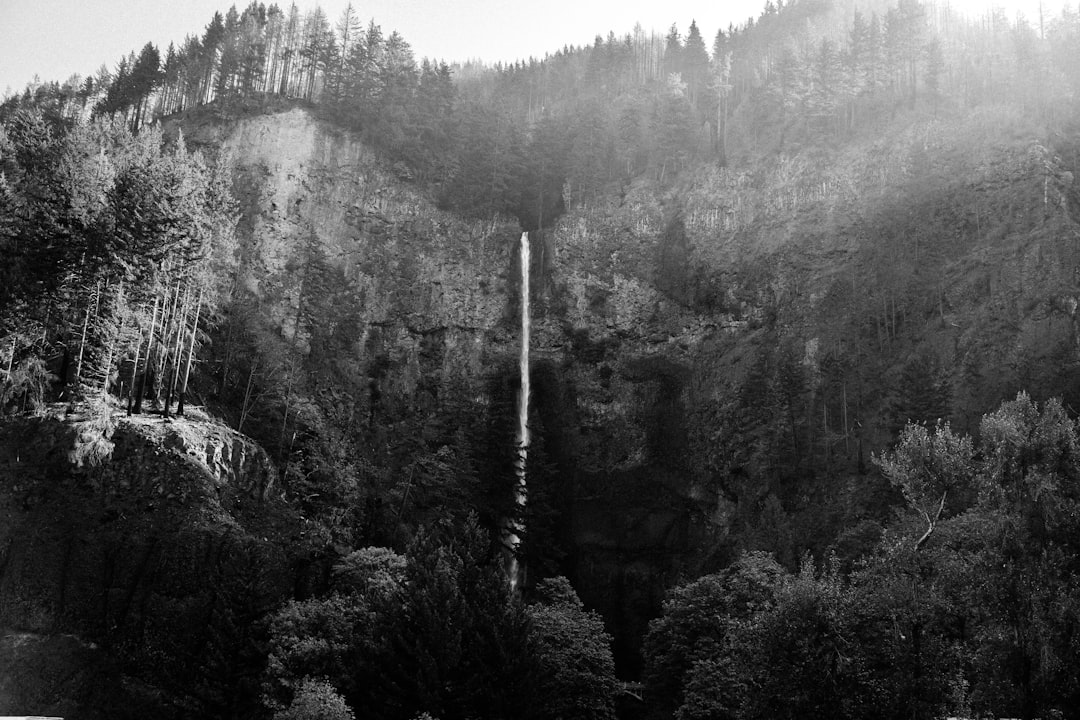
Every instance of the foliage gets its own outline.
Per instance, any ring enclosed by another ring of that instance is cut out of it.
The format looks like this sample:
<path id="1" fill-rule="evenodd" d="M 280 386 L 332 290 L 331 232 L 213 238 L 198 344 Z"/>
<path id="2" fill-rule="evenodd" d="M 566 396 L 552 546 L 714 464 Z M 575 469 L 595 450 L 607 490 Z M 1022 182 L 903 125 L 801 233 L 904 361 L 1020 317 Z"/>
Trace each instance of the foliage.
<path id="1" fill-rule="evenodd" d="M 722 654 L 741 624 L 775 603 L 775 593 L 785 572 L 770 555 L 762 552 L 751 552 L 745 554 L 729 568 L 718 574 L 704 576 L 688 584 L 674 588 L 664 602 L 663 615 L 651 623 L 644 642 L 645 668 L 643 675 L 649 700 L 674 710 L 682 706 L 688 685 L 701 683 L 706 675 L 717 670 L 713 662 Z"/>
<path id="2" fill-rule="evenodd" d="M 216 308 L 215 279 L 209 271 L 210 258 L 227 256 L 234 220 L 227 188 L 219 182 L 225 168 L 207 164 L 199 154 L 188 153 L 182 142 L 165 149 L 160 132 L 149 130 L 135 137 L 124 125 L 109 120 L 66 124 L 33 109 L 18 110 L 5 126 L 5 175 L 8 201 L 17 209 L 0 242 L 7 259 L 0 297 L 0 322 L 8 355 L 2 395 L 26 404 L 56 399 L 127 397 L 138 408 L 145 393 L 169 407 L 179 395 L 180 413 L 201 324 Z M 227 273 L 228 264 L 215 269 Z"/>
<path id="3" fill-rule="evenodd" d="M 530 625 L 529 651 L 536 659 L 538 676 L 536 694 L 532 701 L 537 717 L 604 719 L 614 718 L 614 700 L 620 685 L 616 680 L 611 647 L 612 637 L 605 632 L 602 619 L 594 612 L 586 610 L 567 580 L 563 576 L 541 581 L 534 590 L 540 602 L 528 606 Z"/>
<path id="4" fill-rule="evenodd" d="M 274 713 L 274 720 L 354 720 L 355 715 L 342 698 L 329 683 L 308 678 L 301 684 L 288 708 Z"/>
<path id="5" fill-rule="evenodd" d="M 1055 399 L 1039 406 L 1023 393 L 984 417 L 978 444 L 941 423 L 934 428 L 909 423 L 893 451 L 876 460 L 903 496 L 913 520 L 903 516 L 846 578 L 836 566 L 818 573 L 806 559 L 797 575 L 787 575 L 765 558 L 747 556 L 720 575 L 707 576 L 672 590 L 646 641 L 646 677 L 653 701 L 665 703 L 680 718 L 866 717 L 933 717 L 1007 713 L 1019 716 L 1069 715 L 1080 690 L 1073 624 L 1080 614 L 1080 595 L 1073 576 L 1076 571 L 1080 430 Z M 751 601 L 739 608 L 734 580 L 748 578 Z M 945 513 L 944 497 L 958 496 Z"/>
<path id="6" fill-rule="evenodd" d="M 971 482 L 974 449 L 970 438 L 955 435 L 948 424 L 939 424 L 931 431 L 925 425 L 908 424 L 902 433 L 895 450 L 876 461 L 889 481 L 899 490 L 910 507 L 921 515 L 927 523 L 926 534 L 917 542 L 917 546 L 922 544 L 933 530 L 941 516 L 950 495 L 960 494 Z"/>
<path id="7" fill-rule="evenodd" d="M 434 535 L 421 532 L 412 546 L 405 580 L 410 591 L 404 599 L 393 639 L 393 651 L 386 669 L 386 682 L 392 701 L 408 713 L 427 711 L 443 719 L 509 715 L 526 706 L 534 676 L 532 656 L 527 652 L 528 617 L 520 600 L 512 595 L 498 558 L 492 556 L 489 539 L 472 520 L 443 546 Z"/>
<path id="8" fill-rule="evenodd" d="M 354 551 L 340 560 L 333 568 L 334 585 L 350 593 L 387 600 L 391 599 L 399 590 L 404 578 L 407 562 L 405 558 L 386 548 L 370 547 Z"/>
<path id="9" fill-rule="evenodd" d="M 861 718 L 874 705 L 867 696 L 858 644 L 851 628 L 851 597 L 842 579 L 829 572 L 817 574 L 809 562 L 805 560 L 799 573 L 786 579 L 780 586 L 775 606 L 756 617 L 739 647 L 743 650 L 738 667 L 749 691 L 742 699 L 739 716 L 750 718 Z"/>
<path id="10" fill-rule="evenodd" d="M 326 677 L 354 708 L 374 717 L 409 718 L 426 711 L 440 718 L 505 716 L 529 705 L 534 679 L 534 660 L 529 650 L 530 618 L 520 600 L 512 595 L 497 558 L 492 557 L 490 542 L 474 521 L 446 536 L 421 530 L 404 559 L 385 549 L 370 548 L 352 553 L 336 567 L 338 589 L 326 597 L 288 603 L 274 618 L 267 686 L 269 703 L 283 704 L 307 677 Z M 585 617 L 585 631 L 595 631 L 595 618 Z M 596 640 L 603 644 L 607 638 L 601 633 Z"/>

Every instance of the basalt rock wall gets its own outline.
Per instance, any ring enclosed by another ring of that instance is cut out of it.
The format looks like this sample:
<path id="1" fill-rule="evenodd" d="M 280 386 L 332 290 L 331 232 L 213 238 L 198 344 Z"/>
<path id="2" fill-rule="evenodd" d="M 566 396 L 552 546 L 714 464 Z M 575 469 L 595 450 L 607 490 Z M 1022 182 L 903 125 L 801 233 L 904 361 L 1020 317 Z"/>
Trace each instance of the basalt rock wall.
<path id="1" fill-rule="evenodd" d="M 555 472 L 533 474 L 551 484 L 564 554 L 559 562 L 588 604 L 601 610 L 617 638 L 621 667 L 632 675 L 639 637 L 672 582 L 726 564 L 741 548 L 765 548 L 793 566 L 805 549 L 858 548 L 868 524 L 887 522 L 893 497 L 870 463 L 908 417 L 951 420 L 964 430 L 975 429 L 980 415 L 1020 388 L 1038 395 L 1077 394 L 1074 272 L 1077 196 L 1067 151 L 1024 136 L 991 137 L 995 119 L 975 116 L 966 120 L 907 119 L 886 134 L 855 138 L 842 149 L 798 148 L 736 168 L 693 167 L 671 180 L 641 176 L 568 210 L 555 224 L 533 234 L 533 434 Z M 508 401 L 515 385 L 520 282 L 515 254 L 520 229 L 512 221 L 468 222 L 436 208 L 433 189 L 422 187 L 349 134 L 297 108 L 286 112 L 184 126 L 188 141 L 229 151 L 240 208 L 240 277 L 276 334 L 317 352 L 318 328 L 351 323 L 334 353 L 354 364 L 359 381 L 348 390 L 361 431 L 381 442 L 406 418 L 423 418 L 454 395 L 482 405 Z M 313 318 L 312 258 L 336 271 L 346 292 Z"/>

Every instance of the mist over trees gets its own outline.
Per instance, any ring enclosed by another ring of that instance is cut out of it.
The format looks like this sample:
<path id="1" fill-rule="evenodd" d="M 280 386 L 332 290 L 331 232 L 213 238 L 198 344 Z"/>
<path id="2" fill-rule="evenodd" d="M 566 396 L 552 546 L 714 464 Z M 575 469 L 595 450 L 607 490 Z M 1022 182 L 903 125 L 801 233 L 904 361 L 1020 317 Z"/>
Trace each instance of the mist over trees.
<path id="1" fill-rule="evenodd" d="M 823 143 L 829 146 L 882 127 L 902 107 L 944 111 L 1016 101 L 1051 123 L 1067 111 L 1067 99 L 1080 86 L 1078 24 L 1071 8 L 1054 17 L 1010 18 L 997 9 L 968 19 L 943 4 L 904 0 L 895 5 L 882 0 L 837 6 L 824 0 L 767 3 L 760 16 L 710 33 L 691 20 L 684 33 L 677 24 L 661 35 L 636 26 L 631 34 L 598 36 L 592 46 L 567 47 L 543 58 L 491 66 L 416 59 L 406 38 L 362 18 L 351 4 L 335 19 L 318 7 L 307 11 L 257 3 L 215 14 L 202 32 L 162 51 L 149 43 L 93 77 L 39 85 L 7 100 L 5 112 L 31 100 L 69 118 L 86 113 L 122 115 L 134 131 L 147 121 L 212 103 L 224 114 L 275 97 L 307 101 L 400 161 L 407 176 L 437 184 L 445 206 L 470 215 L 513 213 L 529 228 L 553 222 L 566 202 L 583 202 L 646 172 L 668 181 L 689 163 L 709 161 L 725 165 L 731 160 Z"/>

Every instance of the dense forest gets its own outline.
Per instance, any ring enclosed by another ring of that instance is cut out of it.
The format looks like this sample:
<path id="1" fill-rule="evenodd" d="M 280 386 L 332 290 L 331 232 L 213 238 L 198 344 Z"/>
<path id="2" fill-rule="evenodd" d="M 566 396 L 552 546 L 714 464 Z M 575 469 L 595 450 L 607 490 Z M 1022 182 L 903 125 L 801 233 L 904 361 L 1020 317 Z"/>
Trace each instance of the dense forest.
<path id="1" fill-rule="evenodd" d="M 0 628 L 58 637 L 78 636 L 103 654 L 86 686 L 69 710 L 86 717 L 343 718 L 795 718 L 1080 717 L 1080 422 L 1080 331 L 1077 326 L 1080 213 L 1080 8 L 1045 17 L 963 16 L 943 4 L 913 0 L 768 0 L 760 15 L 728 28 L 598 35 L 593 44 L 501 66 L 417 60 L 407 40 L 348 9 L 340 17 L 255 2 L 214 15 L 202 31 L 163 51 L 150 43 L 90 77 L 34 84 L 0 103 L 0 512 L 52 527 L 72 588 L 104 586 L 99 597 L 75 599 L 65 578 L 55 599 L 11 569 L 36 560 L 0 531 Z M 336 142 L 361 145 L 346 189 L 333 179 L 279 204 L 271 163 L 254 163 L 220 140 L 233 130 L 299 110 Z M 223 425 L 251 439 L 270 474 L 255 498 L 161 486 L 144 498 L 117 467 L 142 442 L 154 443 L 150 462 L 186 478 L 198 453 L 159 439 Z M 537 340 L 526 509 L 515 505 L 513 318 L 520 304 L 506 240 L 525 229 L 533 237 Z M 640 506 L 682 528 L 654 544 L 601 537 Z M 519 593 L 506 581 L 500 532 L 509 518 L 521 526 L 528 581 Z M 342 195 L 344 244 L 302 206 Z M 100 546 L 99 580 L 70 570 L 80 547 Z M 463 286 L 468 306 L 499 306 L 483 323 L 445 299 Z M 56 435 L 67 445 L 27 464 L 41 437 Z"/>

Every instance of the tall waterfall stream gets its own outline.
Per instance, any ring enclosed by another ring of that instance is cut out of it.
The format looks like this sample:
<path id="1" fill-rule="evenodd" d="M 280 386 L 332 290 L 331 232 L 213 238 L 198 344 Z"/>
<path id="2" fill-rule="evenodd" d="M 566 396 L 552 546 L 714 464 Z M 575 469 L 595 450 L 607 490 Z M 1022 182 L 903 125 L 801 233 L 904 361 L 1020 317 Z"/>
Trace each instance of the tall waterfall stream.
<path id="1" fill-rule="evenodd" d="M 526 481 L 528 448 L 529 442 L 528 416 L 530 393 L 529 358 L 530 332 L 530 248 L 528 232 L 521 234 L 520 245 L 521 298 L 521 345 L 519 361 L 520 383 L 517 400 L 518 424 L 515 441 L 518 455 L 516 466 L 516 480 L 514 494 L 516 518 L 511 519 L 507 524 L 505 540 L 508 554 L 507 569 L 512 590 L 516 590 L 524 575 L 517 558 L 517 549 L 520 543 L 520 534 L 523 529 L 521 518 L 526 502 L 527 490 Z"/>

